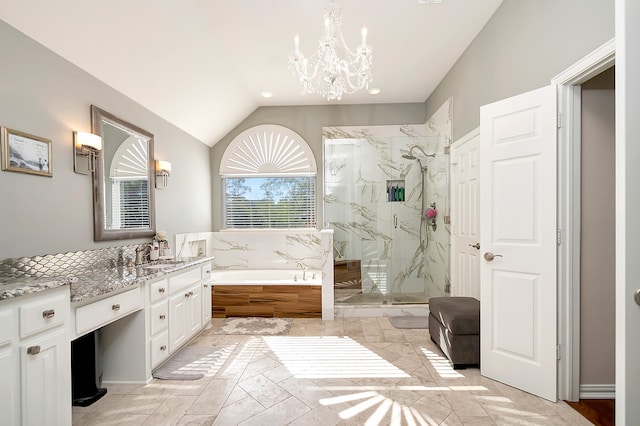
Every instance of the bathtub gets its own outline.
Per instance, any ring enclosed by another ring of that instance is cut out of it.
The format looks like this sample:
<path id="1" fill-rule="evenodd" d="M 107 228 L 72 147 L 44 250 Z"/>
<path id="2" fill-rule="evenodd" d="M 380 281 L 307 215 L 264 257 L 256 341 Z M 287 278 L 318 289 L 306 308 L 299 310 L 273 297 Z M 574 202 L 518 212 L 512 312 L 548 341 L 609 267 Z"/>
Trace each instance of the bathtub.
<path id="1" fill-rule="evenodd" d="M 306 270 L 306 280 L 302 280 L 302 273 L 301 269 L 289 270 L 271 269 L 273 270 L 212 270 L 211 278 L 212 290 L 212 314 L 213 318 L 246 317 L 254 316 L 265 317 L 306 318 L 322 318 L 322 275 L 320 270 Z"/>
<path id="2" fill-rule="evenodd" d="M 211 272 L 213 285 L 306 285 L 321 285 L 322 281 L 322 273 L 318 270 L 306 270 L 306 280 L 302 279 L 302 271 L 299 269 L 258 269 L 254 270 L 212 270 Z"/>

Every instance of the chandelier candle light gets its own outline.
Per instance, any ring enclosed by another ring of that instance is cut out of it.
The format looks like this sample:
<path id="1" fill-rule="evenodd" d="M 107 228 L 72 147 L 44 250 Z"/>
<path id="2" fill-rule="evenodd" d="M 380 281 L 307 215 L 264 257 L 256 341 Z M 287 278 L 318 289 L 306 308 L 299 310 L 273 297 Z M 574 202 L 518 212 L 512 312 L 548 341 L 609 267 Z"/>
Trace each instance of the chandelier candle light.
<path id="1" fill-rule="evenodd" d="M 363 27 L 361 44 L 357 46 L 355 53 L 347 46 L 342 33 L 342 15 L 341 10 L 337 9 L 333 0 L 331 0 L 330 9 L 324 9 L 324 32 L 319 41 L 319 47 L 308 59 L 301 53 L 299 47 L 300 38 L 297 34 L 294 38 L 294 52 L 289 55 L 289 64 L 294 74 L 300 81 L 302 94 L 319 93 L 328 100 L 341 100 L 343 94 L 352 94 L 364 88 L 368 90 L 368 85 L 372 80 L 371 68 L 372 60 L 372 48 L 366 44 L 367 28 Z"/>

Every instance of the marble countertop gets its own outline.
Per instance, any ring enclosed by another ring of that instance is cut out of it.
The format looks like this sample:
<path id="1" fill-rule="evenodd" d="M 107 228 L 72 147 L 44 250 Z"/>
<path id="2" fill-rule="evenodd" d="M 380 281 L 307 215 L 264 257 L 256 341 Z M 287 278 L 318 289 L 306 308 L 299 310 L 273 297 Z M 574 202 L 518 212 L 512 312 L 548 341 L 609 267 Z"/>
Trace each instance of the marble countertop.
<path id="1" fill-rule="evenodd" d="M 100 269 L 85 271 L 70 271 L 66 276 L 42 277 L 22 277 L 0 276 L 0 300 L 10 299 L 62 286 L 69 285 L 70 289 L 71 302 L 79 302 L 137 285 L 141 282 L 163 276 L 170 273 L 179 271 L 212 260 L 212 257 L 199 257 L 195 258 L 185 258 L 169 261 L 163 260 L 129 268 L 121 266 L 107 269 Z M 155 265 L 163 265 L 159 268 Z"/>

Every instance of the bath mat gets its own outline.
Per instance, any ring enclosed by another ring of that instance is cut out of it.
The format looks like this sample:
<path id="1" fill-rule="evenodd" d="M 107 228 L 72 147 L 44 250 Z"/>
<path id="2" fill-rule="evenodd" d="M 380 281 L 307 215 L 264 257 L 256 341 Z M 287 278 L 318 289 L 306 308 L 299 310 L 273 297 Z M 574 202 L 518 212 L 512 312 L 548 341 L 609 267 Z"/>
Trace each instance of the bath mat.
<path id="1" fill-rule="evenodd" d="M 428 329 L 428 316 L 389 316 L 388 318 L 390 323 L 396 328 L 401 329 Z"/>
<path id="2" fill-rule="evenodd" d="M 153 377 L 157 379 L 172 380 L 197 380 L 203 377 L 214 367 L 224 361 L 227 350 L 221 346 L 185 346 L 179 352 L 163 365 L 153 372 Z"/>
<path id="3" fill-rule="evenodd" d="M 291 318 L 274 318 L 252 317 L 231 317 L 225 319 L 223 326 L 215 332 L 215 334 L 236 335 L 287 335 L 290 329 L 292 320 Z"/>

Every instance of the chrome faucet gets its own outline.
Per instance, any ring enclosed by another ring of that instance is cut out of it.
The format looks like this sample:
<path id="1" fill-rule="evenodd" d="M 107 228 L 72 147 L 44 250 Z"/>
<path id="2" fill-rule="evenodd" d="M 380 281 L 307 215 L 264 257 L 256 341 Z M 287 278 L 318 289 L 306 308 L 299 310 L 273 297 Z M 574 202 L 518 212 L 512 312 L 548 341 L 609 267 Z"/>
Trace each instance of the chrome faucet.
<path id="1" fill-rule="evenodd" d="M 136 247 L 135 252 L 136 253 L 135 260 L 135 266 L 139 266 L 148 261 L 149 261 L 150 257 L 151 244 L 146 244 L 141 247 L 140 246 Z"/>
<path id="2" fill-rule="evenodd" d="M 302 277 L 303 281 L 306 280 L 306 268 L 301 262 L 297 262 L 296 265 L 296 267 L 298 267 L 302 269 Z"/>

